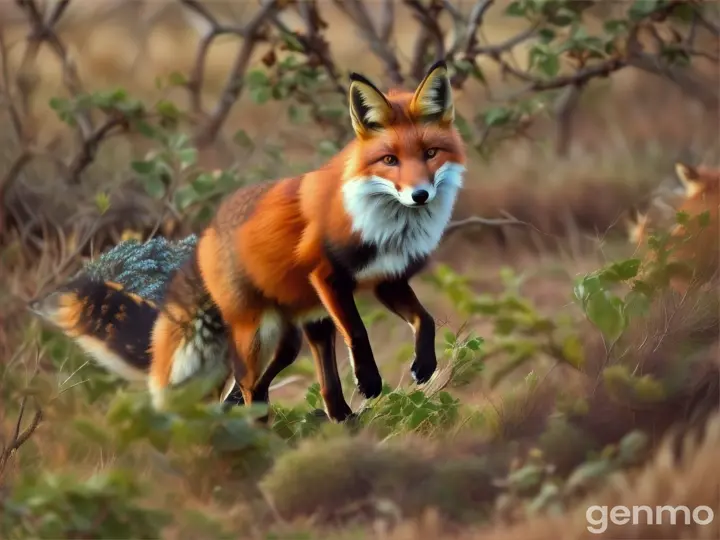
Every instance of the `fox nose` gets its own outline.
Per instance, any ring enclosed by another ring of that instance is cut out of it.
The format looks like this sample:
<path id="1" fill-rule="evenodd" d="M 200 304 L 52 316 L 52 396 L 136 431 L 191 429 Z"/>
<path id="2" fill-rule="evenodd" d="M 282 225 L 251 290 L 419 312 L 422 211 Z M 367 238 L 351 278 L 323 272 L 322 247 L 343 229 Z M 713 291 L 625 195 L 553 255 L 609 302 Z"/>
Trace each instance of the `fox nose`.
<path id="1" fill-rule="evenodd" d="M 429 196 L 429 192 L 423 189 L 419 189 L 412 192 L 411 196 L 413 201 L 418 204 L 424 204 L 428 200 Z"/>

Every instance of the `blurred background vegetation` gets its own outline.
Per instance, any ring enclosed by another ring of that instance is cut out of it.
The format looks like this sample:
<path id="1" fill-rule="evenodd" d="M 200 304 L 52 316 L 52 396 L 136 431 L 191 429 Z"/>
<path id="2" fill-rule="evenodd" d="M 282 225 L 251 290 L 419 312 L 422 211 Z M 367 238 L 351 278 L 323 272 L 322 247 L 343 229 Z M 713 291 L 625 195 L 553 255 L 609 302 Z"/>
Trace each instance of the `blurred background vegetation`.
<path id="1" fill-rule="evenodd" d="M 471 538 L 554 538 L 587 534 L 583 517 L 586 504 L 717 504 L 720 469 L 711 455 L 720 438 L 712 422 L 702 443 L 685 434 L 718 408 L 717 297 L 702 292 L 679 297 L 660 285 L 639 311 L 628 291 L 638 274 L 637 247 L 626 241 L 625 212 L 673 183 L 675 161 L 718 166 L 720 11 L 717 2 L 650 0 L 614 2 L 586 0 L 433 0 L 203 1 L 19 0 L 0 3 L 0 306 L 0 535 L 4 538 Z M 128 386 L 93 365 L 66 339 L 26 315 L 26 301 L 63 283 L 84 261 L 125 238 L 179 237 L 202 230 L 221 197 L 237 187 L 318 167 L 352 137 L 345 96 L 349 71 L 360 71 L 383 87 L 414 86 L 432 61 L 445 57 L 450 67 L 458 113 L 456 123 L 469 148 L 469 172 L 452 223 L 433 263 L 413 284 L 438 323 L 439 373 L 423 390 L 414 387 L 407 376 L 413 345 L 406 326 L 369 301 L 361 307 L 387 388 L 373 403 L 361 403 L 342 357 L 346 394 L 362 413 L 356 426 L 327 425 L 310 412 L 321 403 L 308 352 L 281 375 L 271 393 L 274 421 L 270 431 L 252 427 L 253 409 L 224 412 L 215 404 L 201 404 L 190 387 L 171 414 L 153 412 L 141 387 Z M 675 538 L 698 531 L 659 526 L 608 530 L 609 537 Z M 717 538 L 717 523 L 701 532 Z M 621 483 L 606 482 L 617 471 Z"/>

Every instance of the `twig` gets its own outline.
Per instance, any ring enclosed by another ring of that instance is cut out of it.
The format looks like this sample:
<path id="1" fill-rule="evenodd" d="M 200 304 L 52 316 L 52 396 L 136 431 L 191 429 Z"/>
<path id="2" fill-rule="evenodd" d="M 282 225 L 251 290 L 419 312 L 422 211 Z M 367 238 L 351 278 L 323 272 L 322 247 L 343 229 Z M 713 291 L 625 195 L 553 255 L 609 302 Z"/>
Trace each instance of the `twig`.
<path id="1" fill-rule="evenodd" d="M 200 41 L 191 73 L 186 85 L 190 95 L 191 106 L 194 112 L 200 116 L 204 116 L 204 112 L 202 108 L 201 97 L 202 93 L 203 77 L 207 55 L 214 40 L 218 37 L 225 34 L 230 34 L 244 37 L 245 33 L 244 29 L 240 28 L 222 25 L 219 22 L 205 6 L 195 0 L 180 0 L 181 4 L 187 9 L 204 19 L 210 25 L 210 30 Z"/>
<path id="2" fill-rule="evenodd" d="M 713 34 L 715 37 L 720 37 L 720 25 L 714 22 L 707 19 L 702 12 L 699 4 L 691 3 L 692 8 L 695 14 L 698 19 L 698 23 Z"/>
<path id="3" fill-rule="evenodd" d="M 452 46 L 447 53 L 448 57 L 452 57 L 463 49 L 467 57 L 476 44 L 476 34 L 483 21 L 485 15 L 488 9 L 494 4 L 494 0 L 479 0 L 474 6 L 466 23 L 464 33 L 457 35 Z M 447 1 L 443 1 L 446 10 L 450 11 L 456 19 L 462 19 L 462 17 L 451 2 Z"/>
<path id="4" fill-rule="evenodd" d="M 445 58 L 444 35 L 438 23 L 438 18 L 442 10 L 442 5 L 435 2 L 431 2 L 429 7 L 425 7 L 419 0 L 404 0 L 404 2 L 412 11 L 414 16 L 420 23 L 425 39 L 431 38 L 434 44 L 435 60 Z M 413 73 L 413 76 L 418 80 L 422 79 L 422 73 Z M 424 64 L 421 69 L 425 69 Z"/>
<path id="5" fill-rule="evenodd" d="M 528 226 L 532 226 L 527 222 L 522 221 L 508 215 L 504 218 L 484 218 L 477 216 L 473 216 L 459 220 L 449 222 L 445 229 L 444 234 L 446 235 L 461 228 L 475 225 L 496 226 L 500 226 L 511 225 L 515 226 L 519 225 Z"/>
<path id="6" fill-rule="evenodd" d="M 342 2 L 335 0 L 336 5 L 340 4 L 342 11 L 357 24 L 362 35 L 374 54 L 383 61 L 392 84 L 402 86 L 404 82 L 404 78 L 401 73 L 400 65 L 396 55 L 391 49 L 387 41 L 381 39 L 379 33 L 375 30 L 365 5 L 361 0 L 346 0 Z"/>
<path id="7" fill-rule="evenodd" d="M 214 140 L 227 118 L 228 113 L 239 97 L 244 87 L 244 75 L 248 67 L 252 53 L 258 39 L 258 33 L 267 20 L 278 8 L 279 0 L 267 0 L 247 25 L 242 31 L 243 38 L 243 44 L 233 64 L 218 102 L 207 122 L 196 135 L 195 140 L 198 147 L 205 147 Z"/>
<path id="8" fill-rule="evenodd" d="M 23 397 L 20 407 L 13 437 L 9 445 L 5 446 L 0 454 L 0 477 L 4 473 L 5 467 L 16 451 L 20 449 L 22 445 L 26 443 L 37 429 L 43 417 L 42 410 L 38 407 L 28 427 L 21 431 L 21 425 L 24 414 L 27 397 Z"/>

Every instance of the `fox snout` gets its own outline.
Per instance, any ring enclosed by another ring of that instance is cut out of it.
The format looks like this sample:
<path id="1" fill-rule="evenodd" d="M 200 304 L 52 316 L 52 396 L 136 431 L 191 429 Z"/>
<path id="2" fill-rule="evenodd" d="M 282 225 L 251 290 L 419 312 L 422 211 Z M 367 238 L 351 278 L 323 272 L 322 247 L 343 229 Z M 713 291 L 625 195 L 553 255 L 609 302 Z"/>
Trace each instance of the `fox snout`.
<path id="1" fill-rule="evenodd" d="M 434 199 L 436 195 L 436 189 L 434 185 L 428 182 L 420 184 L 402 187 L 398 192 L 400 202 L 404 205 L 410 207 L 418 207 L 426 205 Z"/>

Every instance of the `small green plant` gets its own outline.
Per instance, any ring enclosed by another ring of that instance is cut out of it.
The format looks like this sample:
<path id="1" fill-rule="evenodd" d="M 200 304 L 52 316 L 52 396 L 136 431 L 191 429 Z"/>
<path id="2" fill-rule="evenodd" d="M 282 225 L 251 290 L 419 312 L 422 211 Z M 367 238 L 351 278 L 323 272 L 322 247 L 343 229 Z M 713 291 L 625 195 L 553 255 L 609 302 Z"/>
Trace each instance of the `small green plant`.
<path id="1" fill-rule="evenodd" d="M 87 479 L 80 479 L 75 475 L 67 473 L 63 474 L 44 473 L 37 476 L 26 474 L 14 488 L 11 497 L 0 501 L 1 514 L 0 529 L 3 538 L 10 540 L 32 537 L 37 538 L 127 538 L 152 539 L 160 537 L 163 529 L 171 520 L 171 515 L 166 511 L 150 508 L 142 498 L 144 494 L 131 471 L 117 469 L 95 474 Z"/>
<path id="2" fill-rule="evenodd" d="M 512 373 L 541 353 L 579 369 L 583 366 L 584 357 L 578 334 L 573 328 L 572 321 L 561 315 L 553 317 L 541 314 L 529 300 L 523 296 L 520 289 L 524 279 L 509 268 L 503 269 L 500 276 L 506 289 L 499 295 L 482 294 L 476 296 L 469 286 L 467 277 L 458 275 L 445 265 L 438 265 L 437 270 L 426 278 L 451 300 L 459 312 L 468 317 L 467 325 L 480 318 L 490 319 L 494 326 L 494 331 L 483 342 L 472 341 L 466 342 L 470 349 L 479 348 L 482 343 L 483 361 L 486 365 L 490 358 L 497 356 L 506 357 L 503 365 L 494 370 L 489 382 L 492 388 Z"/>

